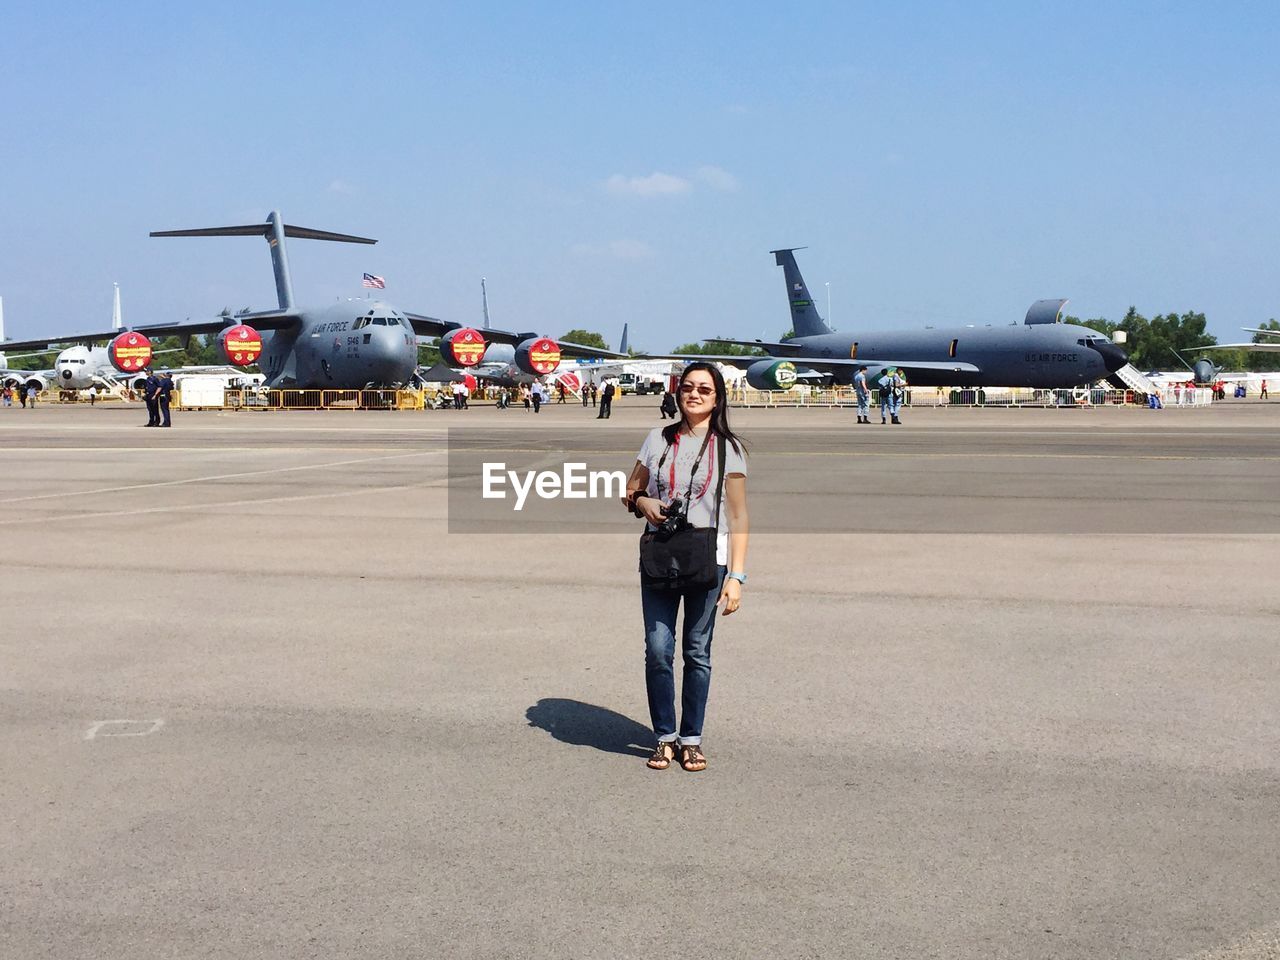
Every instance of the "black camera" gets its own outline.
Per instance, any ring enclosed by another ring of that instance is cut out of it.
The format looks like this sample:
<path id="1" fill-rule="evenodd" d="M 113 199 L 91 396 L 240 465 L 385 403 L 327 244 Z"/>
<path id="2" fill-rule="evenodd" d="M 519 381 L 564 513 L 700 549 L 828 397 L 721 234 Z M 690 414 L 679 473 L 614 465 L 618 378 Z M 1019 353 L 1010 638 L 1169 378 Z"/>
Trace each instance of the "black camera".
<path id="1" fill-rule="evenodd" d="M 680 498 L 675 498 L 665 507 L 664 514 L 665 518 L 658 528 L 659 535 L 663 537 L 669 537 L 682 530 L 688 526 L 687 513 L 687 507 Z"/>

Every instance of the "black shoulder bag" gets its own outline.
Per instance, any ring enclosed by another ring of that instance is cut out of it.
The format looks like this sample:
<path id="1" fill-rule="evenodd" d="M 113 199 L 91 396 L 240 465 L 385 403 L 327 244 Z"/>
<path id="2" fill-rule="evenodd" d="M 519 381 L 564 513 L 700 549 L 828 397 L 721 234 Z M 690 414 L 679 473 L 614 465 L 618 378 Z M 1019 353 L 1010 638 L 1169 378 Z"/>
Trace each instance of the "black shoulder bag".
<path id="1" fill-rule="evenodd" d="M 669 534 L 660 529 L 643 533 L 640 540 L 640 570 L 642 585 L 677 591 L 714 589 L 718 580 L 718 566 L 716 562 L 716 547 L 725 469 L 726 439 L 717 435 L 718 477 L 712 527 L 699 528 L 686 525 Z M 690 481 L 686 497 L 686 508 L 692 493 L 694 477 L 710 438 L 709 434 L 690 472 Z"/>

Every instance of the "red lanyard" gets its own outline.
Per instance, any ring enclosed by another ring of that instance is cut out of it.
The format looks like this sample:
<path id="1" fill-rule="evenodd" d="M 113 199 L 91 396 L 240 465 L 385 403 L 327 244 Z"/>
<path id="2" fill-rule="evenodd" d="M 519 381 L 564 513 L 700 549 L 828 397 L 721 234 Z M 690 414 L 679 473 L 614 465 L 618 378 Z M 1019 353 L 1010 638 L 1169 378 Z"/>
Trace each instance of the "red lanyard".
<path id="1" fill-rule="evenodd" d="M 714 462 L 715 452 L 712 450 L 712 459 L 708 464 L 707 474 L 701 489 L 696 497 L 692 496 L 694 477 L 713 433 L 709 430 L 697 457 L 691 466 L 689 488 L 686 495 L 690 502 L 702 499 L 710 485 Z M 668 496 L 674 494 L 676 488 L 675 471 L 680 436 L 678 432 L 676 437 L 659 462 L 659 471 L 668 451 L 672 453 L 671 463 L 669 473 Z"/>

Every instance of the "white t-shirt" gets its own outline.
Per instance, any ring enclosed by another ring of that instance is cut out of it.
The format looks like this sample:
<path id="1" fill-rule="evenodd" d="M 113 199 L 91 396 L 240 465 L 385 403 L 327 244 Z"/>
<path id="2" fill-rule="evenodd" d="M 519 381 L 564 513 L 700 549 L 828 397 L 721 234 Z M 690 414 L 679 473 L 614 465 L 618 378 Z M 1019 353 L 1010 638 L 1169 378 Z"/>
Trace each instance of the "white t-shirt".
<path id="1" fill-rule="evenodd" d="M 690 474 L 703 443 L 703 436 L 677 435 L 678 444 L 668 445 L 662 434 L 663 428 L 657 427 L 649 433 L 636 458 L 649 470 L 649 480 L 645 495 L 658 498 L 666 505 L 675 497 L 684 500 L 690 487 Z M 700 461 L 692 485 L 687 516 L 691 525 L 697 527 L 712 527 L 718 475 L 718 441 L 713 435 Z M 717 538 L 717 564 L 728 565 L 728 529 L 726 493 L 722 495 Z M 732 443 L 726 443 L 725 478 L 735 475 L 745 476 L 747 472 L 745 457 Z M 674 493 L 671 487 L 674 466 Z"/>

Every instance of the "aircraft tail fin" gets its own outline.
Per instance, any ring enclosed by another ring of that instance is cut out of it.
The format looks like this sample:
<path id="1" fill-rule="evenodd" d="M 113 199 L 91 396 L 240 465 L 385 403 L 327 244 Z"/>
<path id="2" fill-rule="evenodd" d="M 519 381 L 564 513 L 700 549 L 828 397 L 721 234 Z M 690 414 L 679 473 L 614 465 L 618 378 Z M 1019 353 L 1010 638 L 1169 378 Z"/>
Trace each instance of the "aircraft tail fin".
<path id="1" fill-rule="evenodd" d="M 118 283 L 114 283 L 113 307 L 112 322 L 113 329 L 118 331 L 122 329 L 122 318 L 119 285 Z"/>
<path id="2" fill-rule="evenodd" d="M 291 311 L 295 308 L 285 242 L 286 237 L 366 244 L 375 244 L 377 240 L 350 235 L 285 224 L 279 211 L 272 211 L 264 223 L 232 226 L 168 231 L 152 231 L 149 236 L 157 237 L 261 236 L 267 240 L 270 247 L 280 310 Z"/>
<path id="3" fill-rule="evenodd" d="M 795 260 L 794 251 L 802 248 L 773 249 L 776 265 L 783 267 L 788 299 L 791 309 L 793 334 L 798 337 L 811 336 L 833 332 L 819 314 Z"/>
<path id="4" fill-rule="evenodd" d="M 618 354 L 627 354 L 629 346 L 628 339 L 628 324 L 624 322 L 620 343 L 618 350 Z"/>

